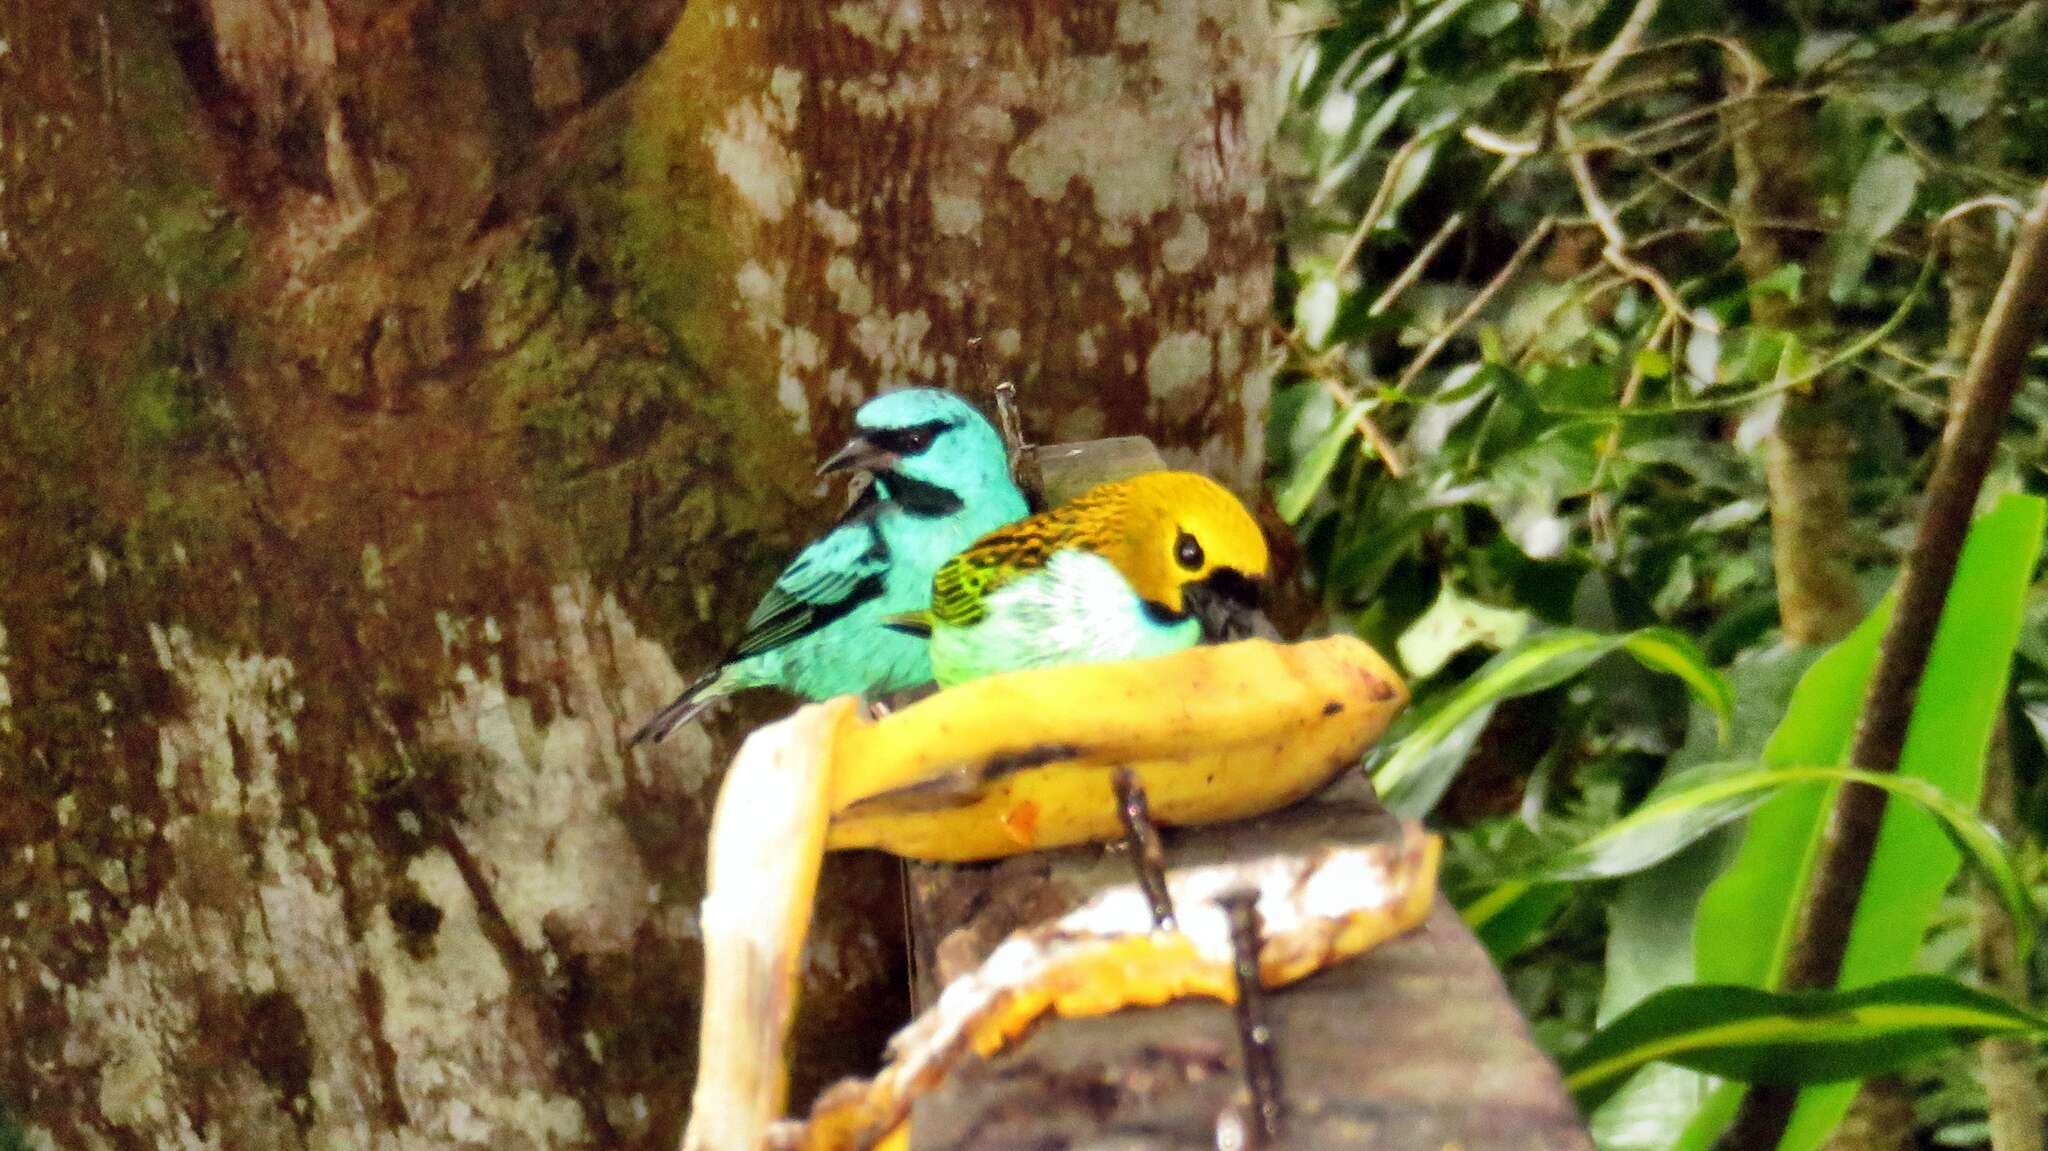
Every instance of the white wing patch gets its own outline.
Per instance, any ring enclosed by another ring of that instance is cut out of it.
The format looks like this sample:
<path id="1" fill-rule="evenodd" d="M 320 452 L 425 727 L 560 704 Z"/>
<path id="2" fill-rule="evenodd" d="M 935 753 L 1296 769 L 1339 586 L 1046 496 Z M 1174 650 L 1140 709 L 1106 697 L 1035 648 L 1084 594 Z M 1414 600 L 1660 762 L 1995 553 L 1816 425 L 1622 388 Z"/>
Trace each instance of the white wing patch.
<path id="1" fill-rule="evenodd" d="M 1041 571 L 1014 578 L 988 597 L 988 617 L 969 632 L 940 627 L 932 637 L 930 654 L 944 684 L 1022 668 L 1140 658 L 1192 646 L 1200 631 L 1195 623 L 1162 624 L 1151 619 L 1121 573 L 1109 561 L 1091 552 L 1061 551 L 1054 554 Z"/>

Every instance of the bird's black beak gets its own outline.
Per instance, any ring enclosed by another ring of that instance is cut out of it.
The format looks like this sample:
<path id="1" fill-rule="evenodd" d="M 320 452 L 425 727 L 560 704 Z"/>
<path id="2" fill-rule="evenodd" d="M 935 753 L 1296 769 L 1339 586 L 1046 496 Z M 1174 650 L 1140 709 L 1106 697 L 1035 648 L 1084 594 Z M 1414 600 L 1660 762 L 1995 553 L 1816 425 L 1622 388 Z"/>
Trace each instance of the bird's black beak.
<path id="1" fill-rule="evenodd" d="M 817 470 L 819 476 L 847 470 L 874 472 L 886 471 L 900 461 L 900 455 L 884 448 L 863 436 L 856 436 L 821 464 Z"/>
<path id="2" fill-rule="evenodd" d="M 1260 607 L 1260 584 L 1233 569 L 1222 568 L 1183 589 L 1184 608 L 1199 621 L 1204 642 L 1215 643 L 1257 638 L 1279 641 L 1280 637 Z"/>

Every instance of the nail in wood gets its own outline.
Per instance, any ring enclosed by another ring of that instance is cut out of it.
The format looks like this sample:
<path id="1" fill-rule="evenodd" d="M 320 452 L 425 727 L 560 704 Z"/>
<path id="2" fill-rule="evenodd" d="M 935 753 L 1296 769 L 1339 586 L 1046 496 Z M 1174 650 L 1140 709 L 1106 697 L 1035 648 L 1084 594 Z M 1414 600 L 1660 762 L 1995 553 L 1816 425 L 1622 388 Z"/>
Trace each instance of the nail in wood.
<path id="1" fill-rule="evenodd" d="M 1259 970 L 1259 956 L 1262 946 L 1262 922 L 1257 907 L 1257 890 L 1241 889 L 1219 897 L 1218 902 L 1228 919 L 1233 952 L 1236 990 L 1235 1015 L 1253 1114 L 1252 1132 L 1261 1137 L 1251 1145 L 1257 1146 L 1279 1137 L 1282 1125 L 1283 1101 L 1273 1032 L 1266 1018 L 1264 990 Z"/>
<path id="2" fill-rule="evenodd" d="M 1150 818 L 1148 800 L 1141 782 L 1130 768 L 1120 766 L 1112 774 L 1112 785 L 1118 801 L 1118 812 L 1124 828 L 1126 841 L 1137 871 L 1140 886 L 1149 904 L 1155 930 L 1172 931 L 1178 928 L 1166 880 L 1163 847 L 1156 827 Z"/>

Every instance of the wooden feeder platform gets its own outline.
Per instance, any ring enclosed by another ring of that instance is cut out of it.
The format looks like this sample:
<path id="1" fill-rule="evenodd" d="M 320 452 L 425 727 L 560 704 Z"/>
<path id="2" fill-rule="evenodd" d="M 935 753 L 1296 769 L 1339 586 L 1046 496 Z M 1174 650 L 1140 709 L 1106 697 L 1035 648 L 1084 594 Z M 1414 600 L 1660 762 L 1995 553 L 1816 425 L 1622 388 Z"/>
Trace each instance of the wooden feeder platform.
<path id="1" fill-rule="evenodd" d="M 1287 1112 L 1279 1147 L 1371 1151 L 1592 1151 L 1593 1145 L 1551 1061 L 1539 1050 L 1484 950 L 1441 896 L 1425 927 L 1268 998 Z M 1243 1074 L 1231 1010 L 1223 1004 L 1189 1001 L 1099 1018 L 1051 1021 L 992 1061 L 971 1061 L 913 1110 L 911 1151 L 1046 1151 L 1057 1148 L 1208 1149 L 1219 1147 L 1218 1116 L 1244 1102 Z M 1013 930 L 1057 917 L 1105 886 L 1131 882 L 1134 864 L 1121 847 L 1086 846 L 979 865 L 906 865 L 915 1007 L 928 1006 L 951 977 L 974 967 Z M 1355 774 L 1314 800 L 1257 820 L 1165 832 L 1168 868 L 1389 838 L 1398 826 Z M 1058 504 L 1099 482 L 1166 466 L 1148 439 L 1122 438 L 1020 450 L 1019 473 L 1048 504 Z"/>

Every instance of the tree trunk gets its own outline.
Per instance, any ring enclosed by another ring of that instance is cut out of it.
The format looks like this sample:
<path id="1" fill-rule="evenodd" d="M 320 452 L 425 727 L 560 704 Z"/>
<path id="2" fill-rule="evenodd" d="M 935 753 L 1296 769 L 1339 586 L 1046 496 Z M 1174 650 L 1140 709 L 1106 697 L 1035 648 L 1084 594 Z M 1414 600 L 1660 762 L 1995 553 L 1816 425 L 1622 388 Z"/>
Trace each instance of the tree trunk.
<path id="1" fill-rule="evenodd" d="M 1821 647 L 1847 636 L 1864 614 L 1849 545 L 1849 458 L 1852 448 L 1840 378 L 1825 378 L 1784 395 L 1780 416 L 1767 446 L 1766 473 L 1770 494 L 1774 568 L 1782 631 L 1794 643 Z M 1811 166 L 1814 132 L 1808 107 L 1794 97 L 1768 92 L 1727 115 L 1735 160 L 1738 261 L 1752 285 L 1794 261 L 1807 262 L 1817 254 L 1811 235 L 1791 234 L 1767 221 L 1813 219 L 1818 213 Z M 1802 303 L 1770 291 L 1753 295 L 1750 310 L 1757 325 L 1805 337 L 1821 312 L 1827 276 L 1809 265 Z"/>
<path id="2" fill-rule="evenodd" d="M 978 396 L 1012 378 L 1038 440 L 1146 432 L 1169 456 L 1248 488 L 1257 470 L 1272 256 L 1261 185 L 1271 115 L 1264 8 L 1211 1 L 789 5 L 634 0 L 0 0 L 0 582 L 0 1090 L 39 1147 L 671 1146 L 692 1071 L 703 837 L 720 764 L 763 701 L 637 754 L 618 738 L 721 650 L 780 563 L 839 509 L 810 467 L 878 387 L 928 380 Z M 800 1085 L 870 1064 L 904 1000 L 894 863 L 852 856 L 829 869 L 810 971 Z"/>

